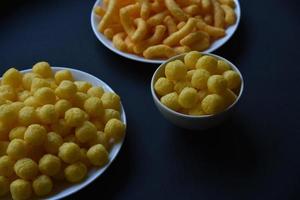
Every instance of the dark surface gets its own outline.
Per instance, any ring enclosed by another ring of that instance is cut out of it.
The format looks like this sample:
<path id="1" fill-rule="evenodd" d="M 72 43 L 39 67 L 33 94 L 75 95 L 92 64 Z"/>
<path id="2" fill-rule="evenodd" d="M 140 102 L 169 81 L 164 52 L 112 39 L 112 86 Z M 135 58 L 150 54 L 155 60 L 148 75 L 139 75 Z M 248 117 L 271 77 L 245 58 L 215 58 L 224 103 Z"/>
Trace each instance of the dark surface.
<path id="1" fill-rule="evenodd" d="M 150 80 L 156 66 L 132 61 L 116 55 L 99 43 L 92 31 L 90 24 L 90 14 L 94 1 L 37 1 L 16 1 L 2 0 L 0 7 L 0 70 L 1 74 L 9 67 L 14 66 L 20 69 L 27 68 L 38 61 L 45 60 L 56 66 L 74 67 L 93 74 L 108 83 L 115 91 L 121 95 L 128 119 L 127 137 L 121 152 L 109 169 L 98 179 L 88 187 L 70 197 L 69 199 L 80 199 L 91 195 L 108 199 L 166 199 L 239 200 L 270 199 L 275 200 L 300 199 L 300 131 L 299 124 L 300 98 L 299 91 L 300 69 L 299 65 L 300 5 L 299 0 L 273 0 L 255 1 L 241 0 L 242 20 L 238 30 L 232 39 L 215 53 L 229 59 L 239 67 L 245 79 L 245 90 L 236 112 L 229 121 L 217 128 L 204 132 L 190 132 L 173 126 L 163 118 L 153 104 L 150 89 Z"/>

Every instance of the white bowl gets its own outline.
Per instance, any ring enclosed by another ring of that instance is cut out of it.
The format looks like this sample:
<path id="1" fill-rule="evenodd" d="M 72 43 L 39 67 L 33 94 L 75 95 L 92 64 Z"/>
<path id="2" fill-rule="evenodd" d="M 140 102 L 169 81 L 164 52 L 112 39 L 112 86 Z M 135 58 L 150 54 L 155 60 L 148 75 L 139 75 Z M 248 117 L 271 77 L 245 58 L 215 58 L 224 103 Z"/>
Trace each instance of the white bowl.
<path id="1" fill-rule="evenodd" d="M 233 110 L 235 106 L 239 100 L 243 92 L 244 87 L 244 83 L 242 75 L 236 66 L 226 59 L 216 55 L 208 53 L 201 53 L 204 55 L 209 55 L 227 62 L 231 65 L 232 70 L 236 71 L 240 75 L 241 79 L 241 84 L 239 93 L 235 102 L 222 112 L 214 115 L 210 115 L 196 116 L 186 115 L 172 110 L 167 107 L 161 103 L 159 98 L 158 98 L 154 89 L 154 84 L 160 77 L 164 77 L 166 64 L 171 61 L 179 59 L 183 61 L 185 54 L 178 55 L 169 59 L 158 67 L 153 76 L 151 82 L 151 91 L 154 102 L 156 106 L 162 115 L 173 124 L 186 129 L 197 130 L 204 130 L 215 126 L 219 124 L 226 119 Z"/>
<path id="2" fill-rule="evenodd" d="M 80 190 L 88 185 L 101 175 L 110 165 L 116 157 L 120 150 L 122 146 L 124 139 L 124 137 L 121 141 L 113 145 L 113 146 L 109 153 L 109 161 L 104 167 L 100 168 L 92 168 L 92 169 L 88 171 L 88 174 L 85 180 L 77 184 L 71 184 L 66 182 L 62 183 L 55 183 L 54 188 L 54 189 L 50 195 L 43 198 L 50 200 L 54 200 L 61 199 L 70 195 Z M 93 85 L 94 86 L 99 86 L 103 87 L 104 90 L 110 92 L 114 92 L 106 83 L 94 76 L 85 72 L 78 70 L 69 68 L 59 67 L 52 67 L 53 72 L 55 72 L 61 70 L 66 70 L 64 69 L 71 71 L 72 74 L 74 78 L 74 80 L 78 80 L 87 81 Z M 120 114 L 121 116 L 121 120 L 126 126 L 126 117 L 124 109 L 122 105 L 121 106 Z M 27 73 L 33 71 L 30 69 L 25 70 L 21 71 L 21 73 Z M 10 199 L 10 195 L 5 198 L 3 199 Z"/>
<path id="3" fill-rule="evenodd" d="M 96 1 L 92 10 L 91 15 L 91 25 L 94 33 L 100 42 L 109 49 L 117 54 L 118 54 L 126 58 L 141 62 L 148 63 L 153 63 L 160 64 L 167 60 L 155 59 L 147 59 L 143 57 L 121 51 L 114 47 L 111 41 L 105 37 L 102 33 L 99 32 L 97 28 L 101 18 L 95 14 L 94 15 L 94 10 L 95 6 L 100 5 L 102 4 L 102 0 L 96 0 Z M 231 26 L 226 29 L 226 36 L 215 41 L 208 49 L 203 52 L 205 53 L 209 53 L 214 51 L 220 47 L 228 41 L 232 36 L 235 32 L 238 26 L 240 21 L 241 13 L 240 5 L 238 0 L 234 0 L 234 1 L 236 5 L 235 11 L 237 18 L 237 20 L 235 24 Z"/>

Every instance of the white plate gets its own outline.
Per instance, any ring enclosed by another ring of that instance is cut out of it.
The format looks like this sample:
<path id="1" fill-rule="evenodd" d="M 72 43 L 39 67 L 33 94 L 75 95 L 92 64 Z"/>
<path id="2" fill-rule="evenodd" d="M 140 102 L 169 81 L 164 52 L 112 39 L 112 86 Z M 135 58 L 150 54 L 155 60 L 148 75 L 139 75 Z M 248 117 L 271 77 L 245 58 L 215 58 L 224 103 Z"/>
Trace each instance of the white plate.
<path id="1" fill-rule="evenodd" d="M 88 174 L 86 178 L 83 182 L 76 184 L 71 184 L 66 182 L 60 183 L 55 183 L 54 185 L 54 189 L 50 195 L 43 198 L 50 200 L 54 200 L 61 199 L 70 195 L 80 190 L 88 185 L 101 175 L 110 165 L 116 157 L 120 150 L 122 146 L 125 136 L 121 141 L 113 146 L 109 153 L 109 163 L 104 166 L 105 167 L 99 168 L 93 168 L 88 171 Z M 87 81 L 93 85 L 94 86 L 99 86 L 103 87 L 104 90 L 110 92 L 114 92 L 107 84 L 94 76 L 82 71 L 74 69 L 69 68 L 57 67 L 52 67 L 53 72 L 66 69 L 71 71 L 74 78 L 74 80 L 78 80 Z M 122 104 L 121 106 L 121 110 L 120 112 L 121 116 L 121 120 L 126 126 L 126 119 L 125 112 Z M 26 70 L 21 71 L 21 73 L 27 73 L 33 71 L 30 69 Z M 3 199 L 10 199 L 10 195 L 5 198 Z"/>
<path id="2" fill-rule="evenodd" d="M 101 43 L 109 49 L 114 52 L 122 56 L 133 60 L 142 62 L 147 63 L 153 63 L 160 64 L 167 60 L 167 59 L 163 60 L 149 59 L 147 59 L 143 57 L 128 53 L 123 52 L 115 48 L 110 40 L 107 39 L 103 34 L 99 32 L 97 28 L 100 21 L 100 17 L 96 15 L 95 15 L 93 11 L 95 6 L 100 5 L 102 4 L 102 0 L 97 0 L 95 3 L 91 13 L 91 23 L 93 31 L 96 36 Z M 217 40 L 213 43 L 212 44 L 209 49 L 208 49 L 202 52 L 207 53 L 209 53 L 214 51 L 220 47 L 228 41 L 232 36 L 236 30 L 239 24 L 241 15 L 240 5 L 238 0 L 234 0 L 234 1 L 236 5 L 235 11 L 237 18 L 237 20 L 235 24 L 231 26 L 226 29 L 226 36 L 222 38 Z"/>

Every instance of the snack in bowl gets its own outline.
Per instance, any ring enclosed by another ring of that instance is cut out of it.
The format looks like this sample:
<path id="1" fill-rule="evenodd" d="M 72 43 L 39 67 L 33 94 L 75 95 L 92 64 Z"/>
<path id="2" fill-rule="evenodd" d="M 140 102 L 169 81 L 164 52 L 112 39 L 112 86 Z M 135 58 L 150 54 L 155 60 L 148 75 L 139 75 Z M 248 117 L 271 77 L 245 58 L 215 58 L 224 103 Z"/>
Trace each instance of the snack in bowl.
<path id="1" fill-rule="evenodd" d="M 112 41 L 114 47 L 123 52 L 143 57 L 147 59 L 165 59 L 183 53 L 191 51 L 203 51 L 211 47 L 214 42 L 222 38 L 226 35 L 226 30 L 237 22 L 237 15 L 235 11 L 235 4 L 234 0 L 185 0 L 187 1 L 179 0 L 140 0 L 136 1 L 132 0 L 110 0 L 103 1 L 101 5 L 94 6 L 94 14 L 100 18 L 98 29 L 107 39 Z"/>
<path id="2" fill-rule="evenodd" d="M 23 73 L 13 68 L 6 71 L 1 79 L 0 90 L 0 197 L 10 193 L 13 199 L 31 199 L 35 196 L 44 198 L 58 190 L 56 186 L 66 181 L 70 183 L 80 183 L 89 178 L 89 172 L 105 168 L 112 158 L 108 152 L 123 139 L 126 127 L 120 113 L 123 112 L 119 95 L 84 80 L 75 80 L 71 71 L 67 70 L 59 70 L 54 72 L 47 62 L 40 62 L 34 65 L 31 72 Z"/>

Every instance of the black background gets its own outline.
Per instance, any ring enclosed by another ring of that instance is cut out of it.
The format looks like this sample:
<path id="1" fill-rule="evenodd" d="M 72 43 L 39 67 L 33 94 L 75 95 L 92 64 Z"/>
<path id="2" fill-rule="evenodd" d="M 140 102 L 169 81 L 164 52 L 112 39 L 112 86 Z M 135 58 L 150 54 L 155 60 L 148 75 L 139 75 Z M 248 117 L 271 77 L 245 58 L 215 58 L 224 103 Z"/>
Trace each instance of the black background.
<path id="1" fill-rule="evenodd" d="M 79 199 L 91 196 L 108 199 L 166 199 L 239 200 L 270 199 L 275 200 L 300 199 L 300 130 L 299 125 L 300 97 L 299 93 L 300 69 L 300 52 L 299 48 L 300 26 L 300 0 L 241 0 L 242 18 L 238 30 L 232 39 L 215 53 L 229 59 L 239 67 L 245 79 L 245 89 L 237 110 L 227 122 L 220 126 L 211 130 L 202 132 L 191 132 L 173 126 L 160 115 L 153 102 L 150 91 L 150 79 L 157 65 L 139 63 L 120 57 L 101 45 L 93 34 L 90 23 L 90 14 L 94 1 L 74 0 L 57 1 L 51 0 L 0 0 L 0 73 L 12 66 L 22 69 L 28 68 L 38 61 L 45 60 L 56 66 L 73 67 L 95 75 L 109 84 L 122 98 L 128 120 L 128 129 L 125 143 L 116 160 L 102 176 L 86 188 L 70 197 L 69 199 Z"/>

